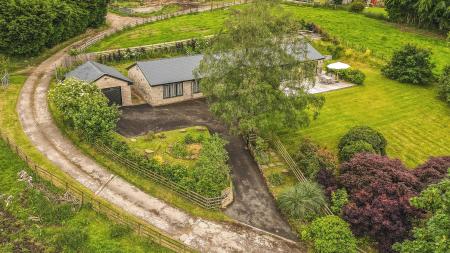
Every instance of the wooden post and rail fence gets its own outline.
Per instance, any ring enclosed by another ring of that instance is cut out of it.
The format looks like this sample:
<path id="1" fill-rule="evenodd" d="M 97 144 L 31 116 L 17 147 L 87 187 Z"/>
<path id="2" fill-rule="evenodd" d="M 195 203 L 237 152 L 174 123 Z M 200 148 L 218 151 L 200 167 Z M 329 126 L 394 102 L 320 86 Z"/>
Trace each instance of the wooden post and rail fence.
<path id="1" fill-rule="evenodd" d="M 290 155 L 278 136 L 273 136 L 270 141 L 275 149 L 280 154 L 290 170 L 291 170 L 299 182 L 305 182 L 309 180 L 304 176 L 304 175 L 302 171 Z M 323 212 L 327 215 L 334 215 L 326 203 L 323 208 Z M 357 247 L 357 251 L 361 253 L 367 253 L 362 249 Z"/>
<path id="2" fill-rule="evenodd" d="M 130 160 L 119 155 L 112 150 L 104 144 L 97 143 L 95 145 L 96 149 L 104 154 L 109 158 L 114 161 L 139 174 L 155 182 L 164 186 L 177 193 L 188 200 L 206 209 L 210 209 L 215 210 L 227 207 L 233 200 L 233 191 L 232 182 L 229 178 L 230 186 L 223 190 L 220 196 L 214 197 L 207 197 L 188 189 L 157 173 L 149 169 L 140 166 L 134 162 Z"/>
<path id="3" fill-rule="evenodd" d="M 84 205 L 88 204 L 98 213 L 104 215 L 113 222 L 126 225 L 133 229 L 138 235 L 145 237 L 158 244 L 177 252 L 196 252 L 195 250 L 179 241 L 172 238 L 157 228 L 148 223 L 132 217 L 121 212 L 107 204 L 92 192 L 69 181 L 58 175 L 57 175 L 33 162 L 33 159 L 30 157 L 16 144 L 7 135 L 0 131 L 0 136 L 11 150 L 19 156 L 37 176 L 44 180 L 49 182 L 56 187 L 68 193 L 79 201 L 80 207 Z"/>

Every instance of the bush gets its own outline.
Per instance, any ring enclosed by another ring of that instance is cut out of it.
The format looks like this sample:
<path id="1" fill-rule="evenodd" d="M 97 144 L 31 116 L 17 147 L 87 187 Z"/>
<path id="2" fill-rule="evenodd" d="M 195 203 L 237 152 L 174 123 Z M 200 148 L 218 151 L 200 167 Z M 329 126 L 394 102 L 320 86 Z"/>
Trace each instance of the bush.
<path id="1" fill-rule="evenodd" d="M 447 65 L 444 69 L 443 73 L 442 74 L 439 78 L 438 83 L 438 94 L 439 98 L 448 103 L 449 106 L 450 104 L 450 65 Z"/>
<path id="2" fill-rule="evenodd" d="M 316 176 L 320 169 L 326 169 L 331 171 L 335 170 L 337 166 L 337 162 L 335 156 L 326 150 L 321 148 L 310 140 L 305 138 L 300 143 L 300 145 L 294 159 L 300 167 L 304 173 L 307 178 L 314 180 Z"/>
<path id="3" fill-rule="evenodd" d="M 365 9 L 366 5 L 364 2 L 360 1 L 353 1 L 350 5 L 350 11 L 353 12 L 360 13 Z"/>
<path id="4" fill-rule="evenodd" d="M 335 191 L 331 194 L 331 211 L 335 214 L 341 214 L 342 210 L 342 209 L 349 201 L 347 192 L 344 187 Z"/>
<path id="5" fill-rule="evenodd" d="M 278 203 L 281 210 L 287 215 L 291 218 L 306 220 L 310 220 L 315 218 L 320 214 L 322 209 L 326 203 L 325 197 L 321 188 L 317 183 L 309 181 L 301 182 L 294 186 L 281 193 L 278 199 Z"/>
<path id="6" fill-rule="evenodd" d="M 57 110 L 61 115 L 64 122 L 70 127 L 81 134 L 83 138 L 90 142 L 94 142 L 98 139 L 105 139 L 109 138 L 111 133 L 115 128 L 120 114 L 117 106 L 108 106 L 108 100 L 98 88 L 94 84 L 81 81 L 74 79 L 68 79 L 63 82 L 57 84 L 54 88 L 50 90 L 49 95 L 50 100 L 55 106 Z"/>
<path id="7" fill-rule="evenodd" d="M 195 140 L 192 134 L 189 133 L 185 135 L 184 139 L 184 143 L 187 144 L 191 144 L 195 143 Z"/>
<path id="8" fill-rule="evenodd" d="M 352 142 L 343 147 L 339 152 L 339 157 L 340 161 L 349 161 L 355 154 L 362 153 L 375 153 L 375 151 L 372 145 L 365 141 L 359 140 L 358 141 Z"/>
<path id="9" fill-rule="evenodd" d="M 173 155 L 177 158 L 181 158 L 183 159 L 188 157 L 189 155 L 189 153 L 184 143 L 180 142 L 175 142 L 173 145 L 171 150 Z"/>
<path id="10" fill-rule="evenodd" d="M 364 141 L 370 144 L 376 153 L 382 155 L 386 155 L 386 148 L 387 142 L 383 135 L 377 131 L 367 126 L 357 126 L 350 129 L 340 140 L 338 146 L 338 152 L 341 153 L 341 151 L 344 147 L 357 141 Z"/>
<path id="11" fill-rule="evenodd" d="M 450 203 L 450 174 L 447 178 L 436 184 L 430 186 L 420 193 L 420 195 L 411 199 L 411 204 L 417 208 L 420 208 L 428 212 L 427 219 L 419 223 L 420 225 L 414 228 L 413 233 L 413 238 L 406 240 L 401 243 L 395 244 L 393 248 L 400 253 L 432 253 L 445 253 L 450 251 L 450 240 L 449 236 L 450 226 L 450 209 L 449 211 Z"/>
<path id="12" fill-rule="evenodd" d="M 363 84 L 366 76 L 365 75 L 362 71 L 355 69 L 347 69 L 349 70 L 339 71 L 339 77 L 343 78 L 342 79 L 352 83 L 360 85 L 361 84 Z"/>
<path id="13" fill-rule="evenodd" d="M 314 252 L 329 253 L 356 253 L 356 239 L 349 228 L 349 224 L 337 216 L 332 215 L 319 218 L 313 221 L 306 229 L 302 231 L 301 235 L 304 240 L 312 241 Z"/>
<path id="14" fill-rule="evenodd" d="M 429 185 L 436 183 L 446 177 L 448 169 L 450 168 L 450 156 L 444 156 L 442 157 L 432 157 L 425 163 L 412 170 L 412 172 L 418 179 L 422 184 L 421 190 Z"/>
<path id="15" fill-rule="evenodd" d="M 396 80 L 403 83 L 422 84 L 422 85 L 431 83 L 434 79 L 434 76 L 432 70 L 435 65 L 431 61 L 431 50 L 419 48 L 413 45 L 408 44 L 401 49 L 395 52 L 390 62 L 382 69 L 382 73 L 387 77 L 391 79 Z"/>
<path id="16" fill-rule="evenodd" d="M 379 252 L 391 252 L 391 245 L 408 237 L 412 226 L 412 220 L 420 216 L 421 212 L 411 206 L 408 200 L 419 192 L 421 184 L 417 178 L 398 160 L 392 160 L 386 157 L 374 154 L 362 153 L 354 156 L 352 160 L 341 165 L 340 172 L 339 181 L 342 187 L 346 189 L 349 195 L 349 202 L 343 209 L 343 218 L 350 223 L 353 232 L 358 236 L 368 236 L 377 241 Z"/>
<path id="17" fill-rule="evenodd" d="M 229 186 L 229 173 L 230 169 L 227 163 L 228 158 L 228 154 L 225 149 L 226 141 L 221 138 L 216 134 L 204 140 L 202 149 L 198 161 L 192 171 L 192 177 L 195 183 L 196 192 L 211 197 L 219 196 L 224 189 Z"/>
<path id="18" fill-rule="evenodd" d="M 283 184 L 285 180 L 285 176 L 280 173 L 272 173 L 268 178 L 269 182 L 274 186 L 279 186 Z"/>
<path id="19" fill-rule="evenodd" d="M 258 136 L 255 142 L 256 159 L 258 163 L 263 164 L 267 164 L 269 161 L 269 157 L 267 153 L 269 146 L 267 142 L 262 138 Z"/>

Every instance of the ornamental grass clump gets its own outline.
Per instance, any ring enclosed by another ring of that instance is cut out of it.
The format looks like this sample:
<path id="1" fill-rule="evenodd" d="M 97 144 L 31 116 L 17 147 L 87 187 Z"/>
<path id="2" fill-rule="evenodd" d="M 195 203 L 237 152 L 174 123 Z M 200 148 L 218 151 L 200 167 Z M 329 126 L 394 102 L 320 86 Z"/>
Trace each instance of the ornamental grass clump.
<path id="1" fill-rule="evenodd" d="M 281 193 L 278 199 L 278 203 L 280 208 L 288 217 L 296 219 L 305 220 L 311 220 L 318 216 L 322 213 L 322 209 L 326 204 L 326 200 L 322 189 L 317 183 L 309 181 L 301 182 L 294 186 Z"/>

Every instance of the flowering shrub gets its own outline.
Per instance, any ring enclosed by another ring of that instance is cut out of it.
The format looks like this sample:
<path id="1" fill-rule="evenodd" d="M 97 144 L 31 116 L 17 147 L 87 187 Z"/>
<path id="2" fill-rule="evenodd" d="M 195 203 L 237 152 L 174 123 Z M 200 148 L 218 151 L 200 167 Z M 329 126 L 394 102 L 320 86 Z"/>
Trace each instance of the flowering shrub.
<path id="1" fill-rule="evenodd" d="M 108 100 L 98 88 L 94 84 L 88 83 L 74 79 L 68 79 L 61 83 L 58 83 L 54 88 L 50 90 L 49 95 L 50 100 L 61 115 L 65 123 L 79 133 L 88 141 L 92 142 L 98 139 L 103 139 L 109 137 L 110 133 L 116 128 L 116 124 L 119 118 L 119 111 L 117 106 L 108 106 Z"/>

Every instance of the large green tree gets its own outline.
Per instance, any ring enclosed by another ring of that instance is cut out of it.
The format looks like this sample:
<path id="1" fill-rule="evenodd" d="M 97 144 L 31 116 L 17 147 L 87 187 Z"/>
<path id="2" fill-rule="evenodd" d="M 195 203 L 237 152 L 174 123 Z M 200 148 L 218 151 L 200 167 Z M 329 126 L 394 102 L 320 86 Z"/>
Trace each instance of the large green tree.
<path id="1" fill-rule="evenodd" d="M 108 0 L 0 0 L 0 53 L 9 55 L 20 56 L 26 56 L 35 55 L 39 53 L 44 49 L 55 45 L 83 32 L 89 27 L 97 27 L 101 25 L 105 22 Z"/>
<path id="2" fill-rule="evenodd" d="M 196 74 L 201 80 L 202 91 L 208 98 L 211 111 L 229 126 L 234 133 L 244 134 L 255 131 L 262 133 L 269 133 L 283 126 L 294 127 L 304 126 L 308 124 L 311 110 L 317 112 L 324 101 L 305 92 L 307 87 L 306 82 L 313 82 L 315 74 L 315 61 L 299 61 L 300 57 L 306 59 L 306 40 L 298 36 L 299 23 L 295 21 L 279 7 L 275 1 L 257 1 L 256 3 L 234 12 L 225 23 L 224 27 L 215 37 L 211 46 L 207 51 Z M 292 95 L 286 95 L 284 90 L 290 90 Z"/>
<path id="3" fill-rule="evenodd" d="M 438 29 L 444 32 L 448 32 L 450 28 L 450 1 L 446 0 L 385 0 L 386 9 L 391 20 L 408 23 L 430 28 Z"/>

